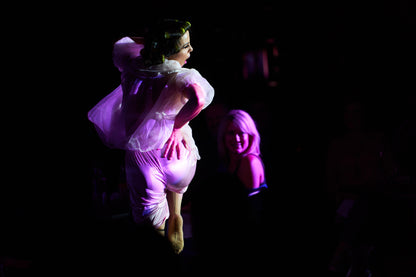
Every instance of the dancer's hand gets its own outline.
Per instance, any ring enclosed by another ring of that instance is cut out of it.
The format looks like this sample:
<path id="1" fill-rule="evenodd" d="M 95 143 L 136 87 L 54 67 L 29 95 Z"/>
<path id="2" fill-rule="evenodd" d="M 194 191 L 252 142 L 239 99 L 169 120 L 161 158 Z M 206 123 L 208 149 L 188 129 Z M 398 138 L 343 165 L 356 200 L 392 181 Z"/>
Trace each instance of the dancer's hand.
<path id="1" fill-rule="evenodd" d="M 169 160 L 173 157 L 175 150 L 177 155 L 177 159 L 180 159 L 181 155 L 181 150 L 180 143 L 181 145 L 182 143 L 186 150 L 187 148 L 188 150 L 188 146 L 186 142 L 180 129 L 176 129 L 174 128 L 171 135 L 165 144 L 165 146 L 162 152 L 162 158 L 166 158 Z"/>

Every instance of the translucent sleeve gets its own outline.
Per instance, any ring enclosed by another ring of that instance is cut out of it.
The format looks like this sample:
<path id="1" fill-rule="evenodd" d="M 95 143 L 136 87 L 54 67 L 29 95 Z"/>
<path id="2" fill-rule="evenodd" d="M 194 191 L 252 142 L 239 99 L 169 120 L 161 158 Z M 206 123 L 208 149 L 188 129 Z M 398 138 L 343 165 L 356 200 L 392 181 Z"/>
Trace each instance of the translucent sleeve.
<path id="1" fill-rule="evenodd" d="M 212 102 L 214 95 L 215 94 L 214 89 L 207 80 L 203 77 L 201 75 L 196 69 L 189 69 L 182 72 L 178 73 L 176 79 L 180 89 L 183 89 L 187 86 L 192 84 L 196 84 L 198 85 L 203 89 L 205 101 L 204 109 Z"/>
<path id="2" fill-rule="evenodd" d="M 105 97 L 94 106 L 88 113 L 88 118 L 94 125 L 97 131 L 99 136 L 105 145 L 111 148 L 123 148 L 126 143 L 126 139 L 124 127 L 124 123 L 122 111 L 122 98 L 123 94 L 122 89 L 120 85 L 112 92 Z"/>
<path id="3" fill-rule="evenodd" d="M 144 44 L 139 44 L 129 37 L 123 37 L 114 44 L 113 49 L 113 61 L 114 65 L 118 68 L 120 72 L 130 69 L 134 64 L 135 59 L 140 56 L 140 51 L 144 48 Z"/>

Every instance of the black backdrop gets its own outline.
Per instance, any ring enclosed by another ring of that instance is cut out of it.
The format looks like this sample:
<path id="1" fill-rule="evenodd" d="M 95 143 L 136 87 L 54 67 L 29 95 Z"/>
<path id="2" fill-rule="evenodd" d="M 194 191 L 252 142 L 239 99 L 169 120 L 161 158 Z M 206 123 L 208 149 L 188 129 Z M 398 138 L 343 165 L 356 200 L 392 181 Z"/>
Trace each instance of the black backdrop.
<path id="1" fill-rule="evenodd" d="M 66 241 L 75 234 L 90 220 L 91 160 L 105 151 L 86 116 L 89 109 L 119 84 L 119 75 L 111 61 L 111 51 L 114 41 L 126 35 L 139 35 L 148 21 L 158 17 L 172 17 L 191 21 L 194 52 L 186 67 L 196 67 L 214 86 L 217 98 L 233 107 L 246 108 L 254 95 L 261 96 L 259 101 L 265 105 L 267 116 L 264 123 L 273 136 L 267 139 L 273 142 L 262 150 L 269 161 L 270 179 L 277 183 L 288 183 L 296 187 L 286 187 L 286 192 L 300 191 L 319 198 L 323 188 L 322 167 L 328 140 L 338 132 L 342 99 L 350 94 L 357 94 L 370 104 L 370 115 L 376 128 L 391 132 L 406 115 L 411 103 L 408 94 L 414 92 L 415 32 L 414 2 L 402 0 L 398 1 L 308 1 L 304 3 L 289 1 L 258 1 L 247 4 L 226 4 L 219 1 L 199 2 L 167 2 L 137 3 L 110 2 L 91 5 L 65 3 L 58 7 L 33 6 L 28 9 L 14 7 L 11 11 L 16 15 L 9 24 L 12 28 L 5 32 L 5 56 L 6 64 L 4 102 L 4 159 L 5 163 L 1 197 L 5 236 L 13 249 L 37 252 L 43 240 L 48 246 L 53 234 Z M 266 39 L 273 39 L 279 50 L 278 65 L 280 70 L 277 87 L 268 87 L 257 81 L 248 82 L 240 78 L 242 53 L 263 46 Z M 299 144 L 304 149 L 301 160 L 291 160 Z M 315 201 L 311 201 L 299 205 L 299 211 Z M 73 227 L 78 231 L 65 232 Z M 318 211 L 322 208 L 311 205 Z"/>

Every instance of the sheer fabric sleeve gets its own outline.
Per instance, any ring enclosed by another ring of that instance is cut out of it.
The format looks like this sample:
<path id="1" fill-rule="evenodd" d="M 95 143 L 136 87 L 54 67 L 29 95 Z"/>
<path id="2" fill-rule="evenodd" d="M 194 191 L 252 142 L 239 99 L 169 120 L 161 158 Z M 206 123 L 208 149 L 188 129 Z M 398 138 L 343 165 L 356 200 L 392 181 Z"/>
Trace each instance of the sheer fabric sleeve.
<path id="1" fill-rule="evenodd" d="M 122 103 L 123 93 L 121 85 L 114 90 L 95 105 L 88 113 L 88 118 L 94 125 L 100 138 L 107 147 L 114 148 L 124 148 L 126 141 L 124 119 L 122 111 Z"/>
<path id="2" fill-rule="evenodd" d="M 162 149 L 172 132 L 175 118 L 178 113 L 185 104 L 186 100 L 183 96 L 182 92 L 186 86 L 193 84 L 199 85 L 203 91 L 204 103 L 204 108 L 208 106 L 212 101 L 214 96 L 214 90 L 207 80 L 201 76 L 197 70 L 193 69 L 186 69 L 182 68 L 176 75 L 176 77 L 165 87 L 152 109 L 147 115 L 140 126 L 135 130 L 128 143 L 129 149 L 138 149 L 141 151 L 147 151 L 153 149 Z M 192 131 L 190 126 L 187 124 L 181 128 L 183 136 L 197 159 L 200 159 L 196 145 L 192 135 Z"/>
<path id="3" fill-rule="evenodd" d="M 140 51 L 144 48 L 144 44 L 139 44 L 137 43 L 129 37 L 123 37 L 114 44 L 113 49 L 113 61 L 114 65 L 118 68 L 121 73 L 127 70 L 131 71 L 134 67 L 136 63 L 134 62 L 140 55 Z"/>
<path id="4" fill-rule="evenodd" d="M 172 113 L 168 114 L 161 109 L 159 104 L 155 105 L 147 115 L 143 121 L 130 136 L 126 133 L 125 122 L 126 113 L 123 109 L 123 92 L 121 84 L 114 90 L 95 105 L 88 113 L 88 119 L 93 123 L 100 138 L 105 145 L 111 148 L 130 150 L 137 150 L 144 152 L 156 149 L 161 149 L 172 132 L 175 117 L 176 113 Z"/>
<path id="5" fill-rule="evenodd" d="M 185 71 L 184 71 L 177 74 L 177 78 L 176 78 L 178 86 L 180 90 L 184 90 L 185 87 L 190 85 L 192 84 L 196 84 L 200 86 L 203 90 L 204 96 L 203 96 L 205 101 L 203 102 L 205 103 L 203 109 L 204 109 L 212 102 L 214 95 L 214 90 L 213 88 L 207 80 L 203 77 L 201 75 L 196 69 L 190 69 Z"/>

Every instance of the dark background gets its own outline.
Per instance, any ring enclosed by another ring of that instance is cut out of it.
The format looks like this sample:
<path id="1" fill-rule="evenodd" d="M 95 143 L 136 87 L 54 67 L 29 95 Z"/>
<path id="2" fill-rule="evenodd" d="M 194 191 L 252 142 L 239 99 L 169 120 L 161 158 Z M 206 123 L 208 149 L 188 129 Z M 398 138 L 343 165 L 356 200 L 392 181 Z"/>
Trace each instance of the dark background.
<path id="1" fill-rule="evenodd" d="M 1 197 L 4 240 L 9 242 L 10 254 L 36 256 L 40 248 L 62 243 L 66 246 L 81 238 L 91 219 L 91 161 L 101 156 L 104 162 L 111 154 L 103 147 L 87 117 L 87 111 L 119 84 L 119 73 L 112 63 L 111 52 L 114 41 L 124 36 L 141 35 L 148 22 L 158 17 L 167 17 L 189 20 L 192 24 L 191 41 L 194 51 L 186 67 L 195 67 L 212 85 L 216 90 L 215 101 L 226 103 L 229 107 L 249 110 L 262 127 L 261 132 L 266 143 L 262 146 L 270 185 L 287 195 L 287 214 L 296 218 L 310 218 L 303 214 L 306 209 L 318 222 L 325 219 L 325 205 L 321 204 L 325 193 L 323 169 L 328 141 L 341 131 L 343 99 L 356 94 L 368 104 L 368 116 L 373 128 L 391 134 L 405 118 L 411 115 L 414 100 L 415 52 L 415 4 L 409 0 L 387 1 L 310 1 L 304 2 L 282 1 L 259 1 L 235 4 L 217 1 L 201 2 L 182 1 L 145 3 L 139 0 L 134 3 L 111 2 L 92 5 L 64 2 L 58 6 L 46 7 L 39 5 L 9 8 L 16 15 L 10 23 L 13 27 L 4 32 L 5 48 L 4 100 L 4 171 Z M 270 78 L 255 77 L 246 79 L 242 76 L 243 55 L 275 46 L 279 53 L 270 63 L 275 68 Z M 197 119 L 190 125 L 196 130 L 202 127 L 202 121 Z M 254 111 L 254 102 L 260 105 L 262 113 Z M 319 232 L 307 235 L 316 239 Z"/>

